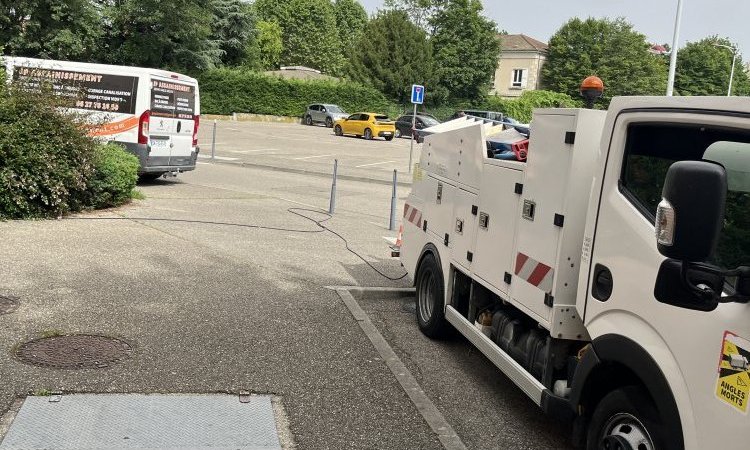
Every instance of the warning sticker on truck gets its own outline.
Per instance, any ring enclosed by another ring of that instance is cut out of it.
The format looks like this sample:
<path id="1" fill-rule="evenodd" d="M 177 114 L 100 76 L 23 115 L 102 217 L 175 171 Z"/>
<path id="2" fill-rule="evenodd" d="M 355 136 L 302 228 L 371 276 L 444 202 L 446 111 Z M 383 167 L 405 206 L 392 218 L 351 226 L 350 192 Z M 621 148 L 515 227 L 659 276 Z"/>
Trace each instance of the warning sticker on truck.
<path id="1" fill-rule="evenodd" d="M 750 342 L 726 330 L 723 336 L 721 357 L 719 363 L 716 390 L 716 397 L 743 413 L 747 415 L 750 390 Z"/>

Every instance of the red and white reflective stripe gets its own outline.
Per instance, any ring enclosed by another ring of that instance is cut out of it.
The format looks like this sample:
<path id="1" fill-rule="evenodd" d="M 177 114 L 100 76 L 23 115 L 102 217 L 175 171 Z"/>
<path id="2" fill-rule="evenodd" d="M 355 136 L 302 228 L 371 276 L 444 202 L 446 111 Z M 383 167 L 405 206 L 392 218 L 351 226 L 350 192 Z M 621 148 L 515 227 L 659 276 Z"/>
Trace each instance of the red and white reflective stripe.
<path id="1" fill-rule="evenodd" d="M 515 274 L 520 278 L 548 293 L 552 292 L 552 287 L 554 275 L 554 270 L 550 267 L 542 263 L 535 260 L 527 255 L 519 252 L 516 257 Z"/>
<path id="2" fill-rule="evenodd" d="M 422 212 L 408 204 L 405 204 L 404 209 L 404 218 L 411 223 L 421 228 L 422 226 Z"/>

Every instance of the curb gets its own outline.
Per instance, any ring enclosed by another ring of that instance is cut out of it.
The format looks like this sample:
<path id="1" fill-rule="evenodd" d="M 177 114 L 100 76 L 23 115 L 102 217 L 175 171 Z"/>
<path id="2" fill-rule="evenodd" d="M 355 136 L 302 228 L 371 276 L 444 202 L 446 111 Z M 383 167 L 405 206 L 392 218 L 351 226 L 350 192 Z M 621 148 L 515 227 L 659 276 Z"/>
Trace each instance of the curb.
<path id="1" fill-rule="evenodd" d="M 287 123 L 301 123 L 301 118 L 297 117 L 265 115 L 260 114 L 240 113 L 234 113 L 231 115 L 223 115 L 205 114 L 201 116 L 205 120 L 237 121 L 252 122 L 264 122 Z"/>

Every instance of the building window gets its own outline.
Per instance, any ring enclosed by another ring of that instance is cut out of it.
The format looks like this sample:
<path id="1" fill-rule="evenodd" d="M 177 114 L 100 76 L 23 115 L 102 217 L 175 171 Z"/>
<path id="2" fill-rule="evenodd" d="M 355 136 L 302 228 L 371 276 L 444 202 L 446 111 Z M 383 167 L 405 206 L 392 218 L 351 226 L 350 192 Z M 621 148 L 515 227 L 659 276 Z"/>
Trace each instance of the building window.
<path id="1" fill-rule="evenodd" d="M 513 74 L 511 86 L 513 88 L 525 88 L 527 83 L 527 69 L 513 69 Z"/>

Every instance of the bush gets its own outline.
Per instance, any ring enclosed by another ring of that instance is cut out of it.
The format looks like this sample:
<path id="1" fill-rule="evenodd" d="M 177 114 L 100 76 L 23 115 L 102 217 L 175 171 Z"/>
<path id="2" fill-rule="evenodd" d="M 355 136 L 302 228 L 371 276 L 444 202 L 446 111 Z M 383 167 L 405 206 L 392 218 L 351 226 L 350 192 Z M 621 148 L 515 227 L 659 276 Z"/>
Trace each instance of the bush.
<path id="1" fill-rule="evenodd" d="M 309 104 L 318 102 L 337 104 L 348 112 L 365 111 L 379 112 L 391 115 L 397 114 L 400 109 L 376 89 L 353 82 L 329 80 L 309 80 L 287 79 L 241 69 L 218 69 L 205 72 L 199 76 L 201 92 L 201 108 L 203 113 L 216 114 L 249 113 L 299 117 L 303 114 Z"/>
<path id="2" fill-rule="evenodd" d="M 138 179 L 139 160 L 135 155 L 126 152 L 121 146 L 114 144 L 107 144 L 96 147 L 94 159 L 94 171 L 88 182 L 88 191 L 91 196 L 89 206 L 96 208 L 103 208 L 117 206 L 130 200 Z"/>
<path id="3" fill-rule="evenodd" d="M 62 113 L 56 107 L 55 100 L 49 95 L 28 93 L 1 85 L 0 90 L 0 219 L 52 217 L 85 207 L 87 185 L 86 181 L 92 174 L 94 170 L 92 161 L 97 143 L 86 135 L 70 116 Z"/>
<path id="4" fill-rule="evenodd" d="M 57 99 L 49 93 L 36 94 L 15 89 L 0 83 L 0 220 L 13 219 L 56 217 L 67 213 L 89 208 L 111 206 L 120 204 L 129 199 L 138 165 L 136 157 L 126 155 L 120 147 L 103 146 L 88 136 L 76 116 L 61 112 Z"/>
<path id="5" fill-rule="evenodd" d="M 524 91 L 520 97 L 512 99 L 508 99 L 495 96 L 491 96 L 486 99 L 483 105 L 483 109 L 500 112 L 523 123 L 528 123 L 531 121 L 533 109 L 538 108 L 550 108 L 559 107 L 563 108 L 580 107 L 580 102 L 573 99 L 569 95 L 550 91 L 540 90 L 534 91 Z"/>

